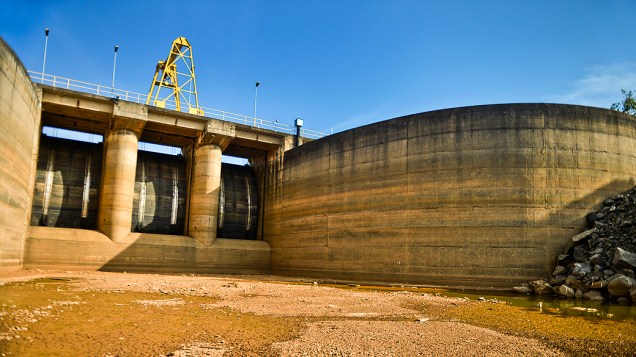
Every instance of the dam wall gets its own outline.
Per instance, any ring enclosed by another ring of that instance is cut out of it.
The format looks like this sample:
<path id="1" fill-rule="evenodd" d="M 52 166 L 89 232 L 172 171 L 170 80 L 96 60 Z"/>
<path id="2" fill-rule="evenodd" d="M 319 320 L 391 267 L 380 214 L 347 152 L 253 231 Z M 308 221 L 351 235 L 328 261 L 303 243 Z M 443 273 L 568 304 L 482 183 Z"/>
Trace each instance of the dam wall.
<path id="1" fill-rule="evenodd" d="M 391 282 L 474 287 L 509 287 L 513 284 L 547 276 L 570 238 L 585 227 L 584 216 L 603 199 L 633 186 L 636 175 L 636 118 L 615 111 L 581 106 L 549 104 L 509 104 L 448 109 L 412 115 L 353 129 L 314 141 L 284 153 L 280 171 L 268 170 L 264 238 L 272 246 L 272 272 L 276 274 L 377 282 Z"/>
<path id="2" fill-rule="evenodd" d="M 14 52 L 0 38 L 0 201 L 0 273 L 23 269 L 81 269 L 123 271 L 214 273 L 269 273 L 271 252 L 268 243 L 254 238 L 258 223 L 258 193 L 253 175 L 246 169 L 229 177 L 223 198 L 226 226 L 233 234 L 217 228 L 222 167 L 221 156 L 224 150 L 243 155 L 274 150 L 291 135 L 247 125 L 154 107 L 114 97 L 109 97 L 33 83 Z M 103 143 L 90 143 L 47 136 L 41 133 L 44 126 L 101 136 Z M 181 155 L 149 153 L 138 148 L 146 142 L 181 148 Z M 240 212 L 253 213 L 242 217 Z"/>
<path id="3" fill-rule="evenodd" d="M 504 287 L 547 276 L 572 235 L 585 228 L 585 215 L 606 198 L 633 187 L 636 179 L 636 119 L 626 114 L 598 108 L 553 104 L 506 104 L 447 109 L 412 115 L 361 127 L 313 141 L 261 127 L 173 111 L 126 100 L 33 83 L 11 49 L 0 39 L 0 244 L 0 272 L 36 268 L 199 273 L 258 273 L 357 281 L 475 287 Z M 41 135 L 43 126 L 100 135 L 103 143 L 82 143 Z M 181 149 L 180 155 L 154 154 L 139 149 L 140 143 L 155 143 Z M 250 159 L 248 167 L 222 164 L 223 154 Z"/>
<path id="4" fill-rule="evenodd" d="M 7 44 L 0 37 L 0 225 L 0 272 L 22 269 L 24 244 L 27 230 L 29 223 L 33 185 L 35 161 L 37 157 L 37 142 L 39 138 L 40 114 L 40 104 L 37 92 L 24 67 Z"/>

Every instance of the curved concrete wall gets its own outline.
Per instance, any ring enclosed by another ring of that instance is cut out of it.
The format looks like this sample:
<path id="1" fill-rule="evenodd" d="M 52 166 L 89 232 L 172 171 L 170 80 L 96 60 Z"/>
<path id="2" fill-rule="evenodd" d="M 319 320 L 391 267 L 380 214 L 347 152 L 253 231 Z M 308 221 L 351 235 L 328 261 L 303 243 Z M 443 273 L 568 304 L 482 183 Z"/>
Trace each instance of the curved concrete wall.
<path id="1" fill-rule="evenodd" d="M 265 221 L 265 239 L 272 245 L 272 273 L 361 280 L 478 287 L 502 286 L 546 276 L 569 238 L 584 227 L 584 215 L 604 198 L 633 186 L 636 175 L 636 122 L 633 117 L 604 109 L 566 105 L 538 104 L 513 104 L 458 108 L 417 114 L 358 128 L 309 143 L 285 153 L 282 177 L 270 171 Z"/>
<path id="2" fill-rule="evenodd" d="M 35 160 L 37 156 L 36 146 L 39 135 L 39 121 L 40 115 L 38 95 L 24 67 L 6 43 L 0 37 L 0 199 L 0 270 L 16 270 L 22 267 L 24 243 L 31 209 L 31 194 L 33 183 Z"/>

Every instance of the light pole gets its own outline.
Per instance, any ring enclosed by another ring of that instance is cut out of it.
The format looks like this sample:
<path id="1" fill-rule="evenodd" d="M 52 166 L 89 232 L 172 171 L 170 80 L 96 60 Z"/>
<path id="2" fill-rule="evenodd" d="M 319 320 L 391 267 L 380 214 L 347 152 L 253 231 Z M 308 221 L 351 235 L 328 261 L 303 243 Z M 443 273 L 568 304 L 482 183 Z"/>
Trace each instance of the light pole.
<path id="1" fill-rule="evenodd" d="M 255 91 L 254 108 L 253 121 L 254 121 L 253 125 L 256 126 L 256 109 L 258 92 L 258 88 L 260 84 L 261 83 L 257 81 L 255 85 Z"/>
<path id="2" fill-rule="evenodd" d="M 42 69 L 42 74 L 41 79 L 43 85 L 44 83 L 44 74 L 45 70 L 46 58 L 48 42 L 49 28 L 46 28 L 45 31 L 45 40 L 44 53 Z"/>
<path id="3" fill-rule="evenodd" d="M 115 78 L 116 68 L 116 64 L 117 54 L 119 46 L 115 45 L 114 48 L 114 58 L 112 75 L 111 94 L 115 93 L 114 92 Z"/>

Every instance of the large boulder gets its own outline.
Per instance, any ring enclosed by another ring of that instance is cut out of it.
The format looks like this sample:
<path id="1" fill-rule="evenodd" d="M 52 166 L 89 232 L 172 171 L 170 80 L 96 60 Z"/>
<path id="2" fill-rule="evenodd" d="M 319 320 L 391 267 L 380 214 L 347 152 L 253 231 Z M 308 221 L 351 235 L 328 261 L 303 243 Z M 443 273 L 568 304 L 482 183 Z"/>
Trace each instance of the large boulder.
<path id="1" fill-rule="evenodd" d="M 632 279 L 636 279 L 636 273 L 631 269 L 622 269 L 618 271 L 624 275 L 631 277 Z"/>
<path id="2" fill-rule="evenodd" d="M 591 290 L 588 292 L 583 294 L 583 298 L 593 301 L 601 301 L 605 300 L 605 299 L 599 290 Z"/>
<path id="3" fill-rule="evenodd" d="M 559 288 L 559 294 L 568 298 L 573 298 L 575 295 L 575 290 L 565 285 L 561 285 Z"/>
<path id="4" fill-rule="evenodd" d="M 517 286 L 513 287 L 513 291 L 523 294 L 531 294 L 533 291 L 532 287 L 527 283 L 523 283 L 521 286 Z"/>
<path id="5" fill-rule="evenodd" d="M 578 299 L 582 299 L 584 294 L 582 290 L 578 289 L 577 289 L 575 293 L 575 298 Z"/>
<path id="6" fill-rule="evenodd" d="M 589 259 L 590 264 L 597 265 L 599 265 L 604 264 L 604 260 L 601 254 L 595 253 L 597 254 L 593 254 Z"/>
<path id="7" fill-rule="evenodd" d="M 596 281 L 591 283 L 590 288 L 593 289 L 600 289 L 604 288 L 608 285 L 608 281 L 604 280 L 599 280 L 601 281 Z"/>
<path id="8" fill-rule="evenodd" d="M 584 241 L 589 238 L 592 234 L 597 232 L 599 231 L 598 228 L 594 227 L 594 228 L 587 230 L 572 237 L 572 243 L 577 243 L 580 241 Z"/>
<path id="9" fill-rule="evenodd" d="M 627 276 L 619 274 L 616 274 L 612 280 L 611 280 L 607 286 L 608 292 L 614 297 L 625 297 L 630 296 L 630 290 L 636 286 L 636 281 L 633 279 Z"/>
<path id="10" fill-rule="evenodd" d="M 532 287 L 535 294 L 540 295 L 550 295 L 554 292 L 552 288 L 549 283 L 544 280 L 536 280 L 531 282 L 530 283 L 531 288 Z"/>
<path id="11" fill-rule="evenodd" d="M 580 280 L 573 276 L 568 276 L 566 279 L 565 284 L 575 290 L 576 290 L 584 286 L 584 283 Z"/>
<path id="12" fill-rule="evenodd" d="M 578 262 L 579 263 L 575 263 L 573 268 L 572 275 L 580 277 L 583 277 L 592 272 L 592 268 L 588 263 Z"/>
<path id="13" fill-rule="evenodd" d="M 636 254 L 622 249 L 619 247 L 617 247 L 614 254 L 612 261 L 612 270 L 617 271 L 623 269 L 629 269 L 636 272 Z"/>
<path id="14" fill-rule="evenodd" d="M 554 275 L 550 280 L 550 285 L 555 286 L 559 286 L 563 284 L 567 281 L 567 277 L 564 275 Z"/>
<path id="15" fill-rule="evenodd" d="M 577 263 L 575 264 L 587 262 L 588 257 L 588 250 L 587 246 L 582 244 L 577 244 L 573 249 L 572 255 L 574 259 Z"/>
<path id="16" fill-rule="evenodd" d="M 567 268 L 561 265 L 557 265 L 554 270 L 553 272 L 553 276 L 562 275 L 567 275 Z"/>

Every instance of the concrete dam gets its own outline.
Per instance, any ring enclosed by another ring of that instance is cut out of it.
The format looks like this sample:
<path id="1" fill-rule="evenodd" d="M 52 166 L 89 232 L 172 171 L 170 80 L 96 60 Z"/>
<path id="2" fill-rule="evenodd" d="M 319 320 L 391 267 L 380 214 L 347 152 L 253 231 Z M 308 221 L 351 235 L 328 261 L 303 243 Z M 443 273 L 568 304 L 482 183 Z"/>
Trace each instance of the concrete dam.
<path id="1" fill-rule="evenodd" d="M 606 198 L 634 186 L 636 175 L 636 118 L 602 108 L 555 104 L 505 104 L 455 108 L 416 114 L 368 125 L 314 140 L 262 128 L 169 110 L 119 99 L 33 83 L 16 55 L 0 40 L 0 211 L 0 271 L 40 268 L 185 273 L 255 273 L 342 280 L 475 287 L 505 287 L 548 275 L 571 236 L 585 228 L 585 216 Z M 101 143 L 80 142 L 42 135 L 43 125 L 104 136 Z M 140 141 L 181 147 L 181 155 L 157 154 L 138 149 Z M 249 159 L 249 167 L 221 163 L 223 153 Z"/>
<path id="2" fill-rule="evenodd" d="M 40 141 L 30 225 L 71 228 L 97 229 L 99 190 L 101 178 L 103 144 L 64 139 L 42 135 Z M 184 157 L 145 151 L 138 151 L 132 210 L 132 231 L 159 234 L 184 235 L 186 208 L 187 177 Z M 248 167 L 222 163 L 221 168 L 217 237 L 256 239 L 258 197 L 254 172 Z"/>

